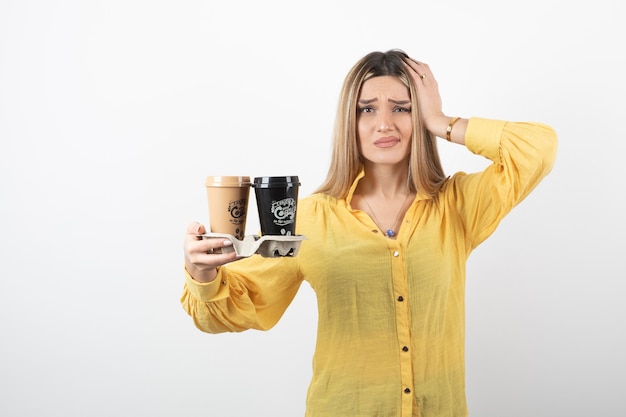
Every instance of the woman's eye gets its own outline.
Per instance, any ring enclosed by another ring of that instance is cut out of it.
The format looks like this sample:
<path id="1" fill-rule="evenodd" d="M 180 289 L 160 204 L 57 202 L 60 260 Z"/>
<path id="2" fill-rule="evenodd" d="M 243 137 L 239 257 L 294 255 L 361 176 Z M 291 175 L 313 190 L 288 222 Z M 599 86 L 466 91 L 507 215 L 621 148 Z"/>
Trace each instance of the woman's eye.
<path id="1" fill-rule="evenodd" d="M 360 110 L 361 113 L 369 113 L 374 111 L 374 109 L 370 106 L 364 106 L 366 107 L 361 107 Z"/>
<path id="2" fill-rule="evenodd" d="M 408 107 L 397 107 L 393 110 L 396 112 L 410 113 L 411 111 L 412 110 Z"/>

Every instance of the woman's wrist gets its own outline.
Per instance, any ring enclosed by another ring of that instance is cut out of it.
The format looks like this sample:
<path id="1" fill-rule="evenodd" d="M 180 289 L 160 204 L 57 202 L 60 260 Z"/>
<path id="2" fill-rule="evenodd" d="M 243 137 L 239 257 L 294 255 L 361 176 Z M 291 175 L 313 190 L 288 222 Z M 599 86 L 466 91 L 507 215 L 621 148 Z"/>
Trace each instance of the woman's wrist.
<path id="1" fill-rule="evenodd" d="M 446 129 L 446 134 L 445 138 L 449 143 L 451 140 L 451 133 L 455 123 L 461 118 L 457 116 L 458 117 L 455 117 L 451 118 Z"/>
<path id="2" fill-rule="evenodd" d="M 459 116 L 447 116 L 443 115 L 437 120 L 435 129 L 431 130 L 432 134 L 445 140 L 459 144 L 465 144 L 465 132 L 467 125 L 468 119 L 465 119 Z"/>
<path id="3" fill-rule="evenodd" d="M 218 271 L 217 268 L 209 269 L 199 269 L 191 267 L 186 264 L 185 268 L 190 278 L 195 281 L 201 283 L 208 283 L 213 281 L 216 279 Z"/>

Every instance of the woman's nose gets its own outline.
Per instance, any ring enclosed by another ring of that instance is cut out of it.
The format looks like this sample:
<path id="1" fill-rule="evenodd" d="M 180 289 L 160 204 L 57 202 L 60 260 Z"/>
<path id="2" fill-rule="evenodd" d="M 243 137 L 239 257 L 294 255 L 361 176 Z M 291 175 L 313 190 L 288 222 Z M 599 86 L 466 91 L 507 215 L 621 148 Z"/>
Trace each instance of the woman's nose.
<path id="1" fill-rule="evenodd" d="M 391 116 L 390 112 L 386 111 L 381 111 L 378 113 L 377 122 L 377 126 L 379 131 L 385 131 L 391 129 L 392 125 Z"/>

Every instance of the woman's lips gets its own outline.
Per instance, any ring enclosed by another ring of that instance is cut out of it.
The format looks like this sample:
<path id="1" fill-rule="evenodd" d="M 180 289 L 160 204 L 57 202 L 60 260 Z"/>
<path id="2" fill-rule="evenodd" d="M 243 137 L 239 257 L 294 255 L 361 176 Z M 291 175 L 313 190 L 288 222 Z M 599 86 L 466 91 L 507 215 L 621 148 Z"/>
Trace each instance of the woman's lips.
<path id="1" fill-rule="evenodd" d="M 399 143 L 401 141 L 396 137 L 385 137 L 375 141 L 374 144 L 376 147 L 383 148 L 387 148 L 392 147 Z"/>

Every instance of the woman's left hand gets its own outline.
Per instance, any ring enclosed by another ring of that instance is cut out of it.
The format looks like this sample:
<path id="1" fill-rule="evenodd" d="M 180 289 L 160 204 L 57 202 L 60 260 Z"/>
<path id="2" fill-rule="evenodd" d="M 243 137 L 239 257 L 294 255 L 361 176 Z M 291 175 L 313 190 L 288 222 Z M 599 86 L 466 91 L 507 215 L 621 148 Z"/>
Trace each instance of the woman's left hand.
<path id="1" fill-rule="evenodd" d="M 405 62 L 412 77 L 417 90 L 417 99 L 421 115 L 421 119 L 426 129 L 435 135 L 441 137 L 441 128 L 444 127 L 444 133 L 449 119 L 442 111 L 442 100 L 438 88 L 438 84 L 428 64 L 408 58 Z"/>

